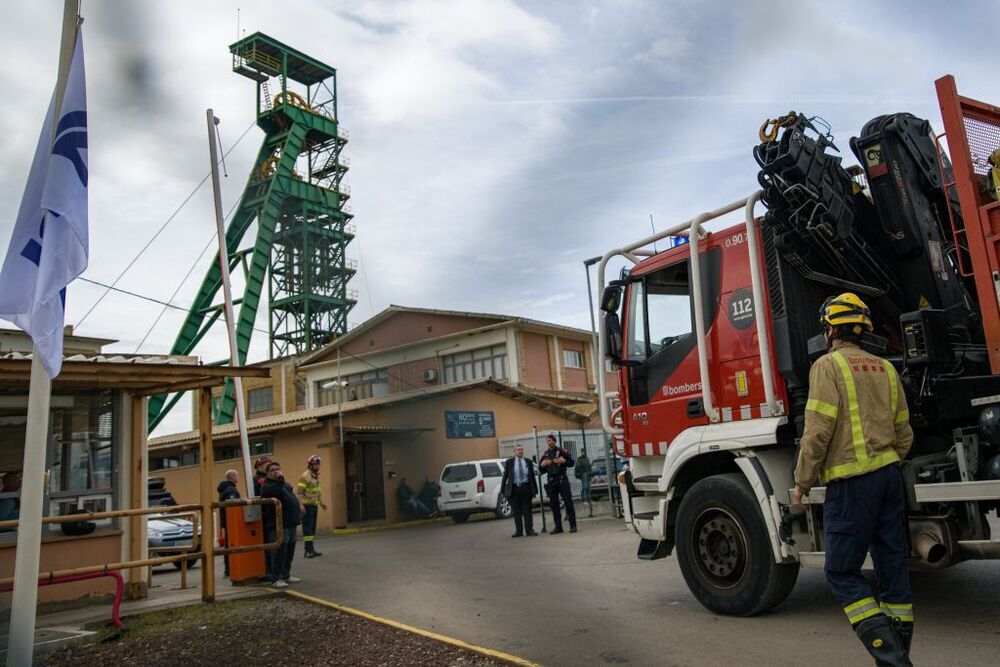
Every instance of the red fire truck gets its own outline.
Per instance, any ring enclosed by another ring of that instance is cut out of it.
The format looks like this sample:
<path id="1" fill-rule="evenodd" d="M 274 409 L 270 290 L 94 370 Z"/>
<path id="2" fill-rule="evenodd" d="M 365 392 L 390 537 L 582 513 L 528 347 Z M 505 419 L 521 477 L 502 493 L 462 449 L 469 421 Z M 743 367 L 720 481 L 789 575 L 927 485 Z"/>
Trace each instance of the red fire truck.
<path id="1" fill-rule="evenodd" d="M 875 117 L 849 143 L 860 165 L 844 168 L 829 133 L 817 120 L 795 112 L 765 124 L 754 152 L 761 189 L 745 198 L 603 255 L 599 265 L 600 348 L 618 369 L 618 388 L 599 386 L 603 427 L 615 436 L 631 466 L 620 478 L 626 520 L 639 536 L 638 558 L 652 561 L 676 553 L 685 581 L 704 607 L 721 614 L 752 615 L 776 606 L 792 591 L 800 566 L 823 566 L 822 487 L 811 491 L 805 513 L 789 505 L 792 473 L 802 431 L 810 365 L 825 349 L 818 314 L 825 297 L 852 290 L 869 304 L 877 328 L 862 345 L 894 363 L 906 389 L 916 441 L 904 465 L 913 566 L 939 569 L 965 560 L 1000 558 L 1000 540 L 990 540 L 990 520 L 1000 503 L 1000 108 L 959 96 L 951 75 L 936 81 L 945 133 L 934 135 L 929 122 L 904 113 Z M 609 260 L 623 257 L 629 265 L 616 280 L 605 280 Z M 743 215 L 737 224 L 712 232 L 710 222 L 736 211 Z M 648 248 L 666 237 L 687 241 L 659 253 Z"/>

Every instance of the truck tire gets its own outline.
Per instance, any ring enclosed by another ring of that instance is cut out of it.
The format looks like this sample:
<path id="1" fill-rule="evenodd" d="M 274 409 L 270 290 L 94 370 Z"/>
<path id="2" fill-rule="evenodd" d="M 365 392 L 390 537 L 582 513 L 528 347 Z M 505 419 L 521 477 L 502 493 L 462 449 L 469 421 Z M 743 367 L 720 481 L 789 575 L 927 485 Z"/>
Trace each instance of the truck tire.
<path id="1" fill-rule="evenodd" d="M 758 503 L 744 477 L 739 474 L 721 474 L 699 481 L 684 494 L 678 511 L 675 534 L 679 564 L 688 587 L 701 604 L 713 612 L 724 615 L 752 616 L 771 609 L 785 599 L 794 586 L 799 571 L 799 563 L 779 564 L 774 561 L 767 528 Z"/>

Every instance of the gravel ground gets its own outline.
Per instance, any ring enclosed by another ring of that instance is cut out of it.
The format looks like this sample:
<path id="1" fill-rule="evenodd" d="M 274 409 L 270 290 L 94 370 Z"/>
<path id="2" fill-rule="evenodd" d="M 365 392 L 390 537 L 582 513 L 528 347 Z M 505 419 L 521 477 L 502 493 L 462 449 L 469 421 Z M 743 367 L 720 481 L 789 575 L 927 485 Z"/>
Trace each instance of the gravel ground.
<path id="1" fill-rule="evenodd" d="M 256 664 L 337 665 L 411 665 L 488 666 L 505 664 L 485 656 L 332 609 L 281 595 L 246 600 L 193 606 L 147 614 L 126 620 L 128 629 L 119 636 L 113 629 L 103 633 L 101 641 L 51 654 L 42 665 L 245 665 Z"/>

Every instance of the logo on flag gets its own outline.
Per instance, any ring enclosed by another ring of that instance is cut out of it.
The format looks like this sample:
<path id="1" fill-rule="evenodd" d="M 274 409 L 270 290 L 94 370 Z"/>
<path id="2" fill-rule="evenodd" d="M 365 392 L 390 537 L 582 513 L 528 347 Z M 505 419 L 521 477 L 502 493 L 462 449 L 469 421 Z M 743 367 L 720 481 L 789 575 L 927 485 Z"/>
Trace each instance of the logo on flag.
<path id="1" fill-rule="evenodd" d="M 36 149 L 7 254 L 0 272 L 0 318 L 11 321 L 31 336 L 49 376 L 54 378 L 61 372 L 66 286 L 87 268 L 89 249 L 87 187 L 88 183 L 86 98 L 82 34 L 78 29 L 73 58 L 60 110 L 55 109 L 55 94 L 50 103 Z"/>

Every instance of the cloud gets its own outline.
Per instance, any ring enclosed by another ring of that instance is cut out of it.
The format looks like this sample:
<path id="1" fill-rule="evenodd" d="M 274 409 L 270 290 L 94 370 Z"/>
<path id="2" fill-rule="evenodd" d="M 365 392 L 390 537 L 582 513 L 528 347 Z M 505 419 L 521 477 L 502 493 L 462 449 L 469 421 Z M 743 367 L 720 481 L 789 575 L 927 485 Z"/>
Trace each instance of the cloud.
<path id="1" fill-rule="evenodd" d="M 358 323 L 392 303 L 474 311 L 496 311 L 590 328 L 583 260 L 648 234 L 651 213 L 659 230 L 755 190 L 757 169 L 750 152 L 762 119 L 794 109 L 822 116 L 832 124 L 840 146 L 872 116 L 904 109 L 929 118 L 940 129 L 933 79 L 954 72 L 963 94 L 996 103 L 993 66 L 983 54 L 1000 12 L 994 3 L 971 3 L 961 12 L 928 5 L 914 12 L 910 4 L 774 0 L 746 6 L 702 0 L 584 0 L 574 3 L 526 3 L 507 0 L 332 3 L 318 0 L 240 0 L 240 21 L 246 34 L 260 30 L 337 68 L 340 119 L 352 134 L 346 150 L 357 234 L 347 256 L 363 261 L 350 287 L 361 292 L 350 322 Z M 222 142 L 230 147 L 246 129 L 250 131 L 226 160 L 223 198 L 227 208 L 237 201 L 264 134 L 255 126 L 255 86 L 232 72 L 228 45 L 236 40 L 236 3 L 147 3 L 107 0 L 84 4 L 91 134 L 91 279 L 111 282 L 208 173 L 205 109 L 211 106 L 222 119 Z M 56 70 L 60 9 L 55 3 L 11 3 L 0 26 L 0 39 L 18 64 L 1 72 L 0 127 L 6 143 L 0 157 L 0 247 L 5 247 Z M 203 185 L 122 281 L 129 290 L 162 300 L 170 298 L 192 266 L 175 302 L 190 305 L 211 258 L 197 259 L 215 224 L 209 190 Z M 115 350 L 132 351 L 163 309 L 160 305 L 113 293 L 87 319 L 79 333 L 121 339 Z M 169 308 L 141 349 L 169 351 L 186 314 Z M 81 282 L 69 288 L 68 321 L 77 322 L 102 292 Z M 219 327 L 195 351 L 210 362 L 227 356 L 225 337 Z M 268 356 L 266 335 L 254 334 L 250 360 Z M 268 329 L 266 307 L 261 306 L 255 327 Z M 170 425 L 188 428 L 186 412 L 179 412 Z M 243 245 L 254 244 L 254 226 Z"/>

